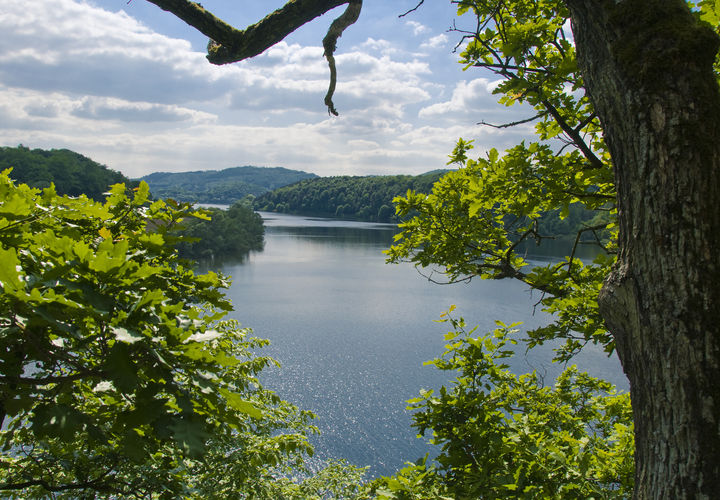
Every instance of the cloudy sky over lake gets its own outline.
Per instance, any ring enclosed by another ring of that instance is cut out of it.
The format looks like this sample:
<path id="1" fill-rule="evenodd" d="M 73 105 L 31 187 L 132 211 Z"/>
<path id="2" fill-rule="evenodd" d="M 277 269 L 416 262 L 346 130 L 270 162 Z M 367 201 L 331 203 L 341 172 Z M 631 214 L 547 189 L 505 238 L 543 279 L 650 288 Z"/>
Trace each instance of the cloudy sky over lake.
<path id="1" fill-rule="evenodd" d="M 323 100 L 329 81 L 329 72 L 320 43 L 331 21 L 342 12 L 342 7 L 322 16 L 256 58 L 225 66 L 212 66 L 205 58 L 207 38 L 168 13 L 143 0 L 0 0 L 0 145 L 71 149 L 135 178 L 151 172 L 220 169 L 239 165 L 280 166 L 326 175 L 417 174 L 444 166 L 457 138 L 474 139 L 478 155 L 491 146 L 503 149 L 516 143 L 528 127 L 508 131 L 477 125 L 480 120 L 503 124 L 532 114 L 498 105 L 492 93 L 497 77 L 473 68 L 463 71 L 453 50 L 462 35 L 447 30 L 455 23 L 459 28 L 472 26 L 472 17 L 457 18 L 449 0 L 430 0 L 406 17 L 397 17 L 417 4 L 417 0 L 365 0 L 361 19 L 339 39 L 337 52 L 338 84 L 334 102 L 341 116 L 329 117 Z M 286 3 L 280 0 L 202 0 L 204 7 L 240 29 Z"/>

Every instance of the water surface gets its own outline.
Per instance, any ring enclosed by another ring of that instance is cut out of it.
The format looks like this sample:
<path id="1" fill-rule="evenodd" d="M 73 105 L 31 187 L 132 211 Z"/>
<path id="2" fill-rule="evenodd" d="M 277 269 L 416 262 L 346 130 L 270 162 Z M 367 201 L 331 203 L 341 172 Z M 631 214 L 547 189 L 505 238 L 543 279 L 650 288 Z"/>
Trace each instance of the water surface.
<path id="1" fill-rule="evenodd" d="M 510 323 L 523 320 L 525 329 L 544 324 L 548 318 L 534 308 L 540 295 L 531 293 L 526 285 L 515 281 L 473 281 L 469 284 L 439 285 L 429 282 L 409 264 L 387 265 L 382 251 L 391 245 L 396 226 L 301 217 L 266 213 L 266 243 L 264 251 L 251 253 L 243 262 L 223 264 L 222 271 L 234 279 L 228 294 L 235 307 L 233 315 L 245 326 L 252 327 L 258 337 L 271 339 L 271 346 L 262 353 L 274 356 L 283 366 L 279 369 L 268 369 L 263 382 L 278 392 L 280 396 L 319 415 L 315 423 L 323 433 L 313 441 L 320 458 L 345 458 L 358 465 L 371 465 L 371 475 L 391 474 L 407 461 L 414 461 L 430 450 L 428 443 L 416 438 L 405 401 L 416 396 L 421 388 L 433 388 L 447 382 L 449 375 L 422 364 L 442 354 L 447 326 L 434 321 L 453 304 L 470 326 L 479 325 L 484 332 L 495 328 L 495 319 Z M 583 368 L 626 387 L 627 383 L 615 359 L 610 360 L 597 349 L 586 352 L 580 360 Z M 512 359 L 512 367 L 516 372 L 538 369 L 547 373 L 548 381 L 563 368 L 549 363 L 551 352 L 546 348 Z"/>

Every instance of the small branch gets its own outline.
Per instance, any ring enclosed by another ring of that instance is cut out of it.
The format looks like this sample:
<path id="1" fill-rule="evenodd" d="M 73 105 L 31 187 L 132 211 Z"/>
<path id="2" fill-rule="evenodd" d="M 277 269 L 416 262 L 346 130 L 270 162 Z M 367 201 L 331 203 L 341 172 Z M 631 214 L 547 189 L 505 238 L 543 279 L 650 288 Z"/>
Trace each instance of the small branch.
<path id="1" fill-rule="evenodd" d="M 528 236 L 533 235 L 534 239 L 541 238 L 538 232 L 538 223 L 535 219 L 531 228 L 521 235 L 519 239 L 512 244 L 505 253 L 504 260 L 509 263 L 509 259 L 511 254 L 517 246 L 525 240 Z"/>
<path id="2" fill-rule="evenodd" d="M 603 229 L 608 225 L 606 224 L 599 224 L 594 226 L 588 227 L 582 229 L 577 232 L 576 236 L 569 259 L 568 264 L 568 273 L 572 278 L 572 265 L 577 247 L 579 245 L 581 236 L 584 232 L 588 231 L 592 231 L 597 240 L 597 236 L 595 231 Z"/>
<path id="3" fill-rule="evenodd" d="M 112 490 L 104 480 L 114 469 L 110 468 L 97 478 L 89 481 L 78 483 L 72 483 L 61 485 L 52 485 L 47 481 L 40 479 L 27 481 L 19 483 L 0 483 L 0 490 L 20 490 L 35 486 L 39 486 L 50 492 L 59 492 L 80 489 L 85 489 L 90 488 L 98 491 L 111 492 Z"/>
<path id="4" fill-rule="evenodd" d="M 362 7 L 362 0 L 351 0 L 343 14 L 333 21 L 326 35 L 323 40 L 324 54 L 328 62 L 331 74 L 329 88 L 324 100 L 330 114 L 338 117 L 338 113 L 334 106 L 332 99 L 335 91 L 337 79 L 337 74 L 334 55 L 336 48 L 337 40 L 342 34 L 347 27 L 355 23 L 359 17 Z"/>
<path id="5" fill-rule="evenodd" d="M 424 0 L 420 0 L 420 1 L 415 7 L 400 15 L 397 17 L 404 17 L 413 12 L 417 10 L 424 2 Z"/>
<path id="6" fill-rule="evenodd" d="M 47 385 L 53 383 L 58 383 L 69 382 L 93 376 L 101 376 L 103 372 L 97 371 L 87 371 L 65 376 L 49 376 L 41 378 L 24 377 L 0 376 L 0 383 L 11 384 L 19 384 L 39 386 Z"/>
<path id="7" fill-rule="evenodd" d="M 574 129 L 576 133 L 580 133 L 582 130 L 584 128 L 592 122 L 597 116 L 595 113 L 592 113 L 584 120 Z"/>
<path id="8" fill-rule="evenodd" d="M 508 123 L 499 125 L 488 123 L 484 121 L 481 121 L 476 124 L 480 125 L 488 126 L 499 129 L 507 128 L 531 122 L 547 115 L 547 112 L 543 112 L 531 117 L 526 119 Z"/>
<path id="9" fill-rule="evenodd" d="M 1 228 L 0 227 L 0 232 L 4 232 L 15 226 L 16 226 L 31 222 L 40 218 L 40 217 L 45 214 L 36 214 L 16 221 Z"/>
<path id="10" fill-rule="evenodd" d="M 442 271 L 431 271 L 430 274 L 426 274 L 421 271 L 418 264 L 416 264 L 415 267 L 417 273 L 421 276 L 426 279 L 430 282 L 434 284 L 441 285 L 449 285 L 461 283 L 469 283 L 473 279 L 474 275 L 468 275 L 462 278 L 457 279 L 449 279 L 446 281 L 439 281 L 432 277 L 434 273 L 441 274 L 447 276 L 447 273 Z"/>
<path id="11" fill-rule="evenodd" d="M 563 190 L 562 192 L 569 195 L 579 198 L 588 198 L 605 199 L 609 201 L 613 201 L 617 199 L 615 195 L 608 195 L 600 193 L 580 193 L 569 190 Z"/>
<path id="12" fill-rule="evenodd" d="M 505 75 L 509 74 L 509 71 L 522 71 L 547 75 L 551 76 L 551 72 L 542 68 L 531 68 L 522 66 L 507 64 L 498 64 L 477 62 L 472 65 L 475 67 L 487 68 L 499 74 Z"/>
<path id="13" fill-rule="evenodd" d="M 555 120 L 560 127 L 590 163 L 592 165 L 596 168 L 602 168 L 606 165 L 599 159 L 585 142 L 576 129 L 573 129 L 561 115 L 556 107 L 545 98 L 541 102 L 548 112 Z"/>

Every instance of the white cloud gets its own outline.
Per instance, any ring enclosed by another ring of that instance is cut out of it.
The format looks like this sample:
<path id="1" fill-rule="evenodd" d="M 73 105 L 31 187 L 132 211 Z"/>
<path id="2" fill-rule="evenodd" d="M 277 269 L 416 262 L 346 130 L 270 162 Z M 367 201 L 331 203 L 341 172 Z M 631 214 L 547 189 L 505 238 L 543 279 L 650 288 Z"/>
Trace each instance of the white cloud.
<path id="1" fill-rule="evenodd" d="M 390 33 L 387 38 L 355 38 L 351 47 L 339 47 L 336 58 L 339 77 L 334 101 L 342 116 L 329 119 L 323 100 L 329 81 L 329 71 L 320 46 L 283 41 L 253 59 L 221 67 L 212 66 L 187 41 L 160 34 L 123 12 L 110 12 L 77 0 L 0 0 L 0 135 L 7 146 L 22 143 L 32 147 L 73 149 L 136 178 L 150 171 L 198 170 L 248 164 L 295 168 L 327 175 L 342 173 L 418 173 L 443 166 L 458 136 L 469 138 L 479 130 L 471 113 L 461 114 L 458 109 L 482 106 L 494 100 L 480 80 L 457 86 L 450 97 L 440 97 L 447 84 L 449 58 L 428 58 L 406 51 L 399 34 Z M 408 24 L 418 35 L 427 36 L 424 24 Z M 444 35 L 428 38 L 426 43 L 441 45 Z M 307 25 L 322 32 L 327 26 Z"/>
<path id="2" fill-rule="evenodd" d="M 315 112 L 321 107 L 329 82 L 329 69 L 319 47 L 305 48 L 280 42 L 273 50 L 271 56 L 277 64 L 270 66 L 263 66 L 252 83 L 241 86 L 231 91 L 233 108 L 286 114 L 295 111 Z M 385 54 L 378 56 L 357 50 L 336 55 L 338 79 L 334 102 L 346 112 L 358 109 L 395 109 L 395 113 L 402 113 L 403 105 L 428 100 L 429 94 L 423 87 L 423 79 L 431 73 L 428 62 L 415 60 L 399 61 Z"/>
<path id="3" fill-rule="evenodd" d="M 353 139 L 349 140 L 347 144 L 352 147 L 357 149 L 368 150 L 373 149 L 377 149 L 381 146 L 377 142 L 359 139 Z"/>
<path id="4" fill-rule="evenodd" d="M 405 23 L 413 29 L 413 33 L 415 36 L 427 33 L 431 31 L 428 27 L 416 21 L 409 20 Z"/>
<path id="5" fill-rule="evenodd" d="M 572 23 L 570 18 L 568 18 L 562 27 L 562 31 L 567 39 L 574 45 L 574 34 L 572 30 Z"/>
<path id="6" fill-rule="evenodd" d="M 79 95 L 111 96 L 129 100 L 152 101 L 170 103 L 178 99 L 192 99 L 210 88 L 216 93 L 224 90 L 220 75 L 226 80 L 228 75 L 238 76 L 238 71 L 231 72 L 209 66 L 201 53 L 192 52 L 188 41 L 169 38 L 153 32 L 123 12 L 112 13 L 90 5 L 69 0 L 34 0 L 30 2 L 3 0 L 0 28 L 4 34 L 0 39 L 0 79 L 5 85 L 40 90 L 46 92 L 64 92 Z"/>
<path id="7" fill-rule="evenodd" d="M 434 49 L 441 48 L 446 46 L 449 40 L 448 36 L 445 34 L 439 34 L 439 35 L 432 37 L 424 42 L 420 45 L 420 49 L 426 50 L 429 49 Z"/>
<path id="8" fill-rule="evenodd" d="M 360 46 L 356 48 L 350 50 L 371 51 L 378 52 L 384 55 L 390 55 L 397 54 L 401 51 L 396 46 L 396 44 L 384 39 L 379 39 L 369 38 L 364 42 Z"/>
<path id="9" fill-rule="evenodd" d="M 472 80 L 459 82 L 455 88 L 449 101 L 439 102 L 426 107 L 420 110 L 419 116 L 424 117 L 446 116 L 460 113 L 464 115 L 470 113 L 477 113 L 482 107 L 487 107 L 488 99 L 497 83 L 484 78 L 480 78 Z"/>
<path id="10" fill-rule="evenodd" d="M 210 114 L 175 105 L 169 105 L 141 102 L 130 102 L 113 98 L 100 98 L 90 97 L 82 99 L 72 115 L 97 120 L 113 120 L 129 122 L 178 122 L 182 121 L 203 122 L 213 122 L 216 117 Z"/>

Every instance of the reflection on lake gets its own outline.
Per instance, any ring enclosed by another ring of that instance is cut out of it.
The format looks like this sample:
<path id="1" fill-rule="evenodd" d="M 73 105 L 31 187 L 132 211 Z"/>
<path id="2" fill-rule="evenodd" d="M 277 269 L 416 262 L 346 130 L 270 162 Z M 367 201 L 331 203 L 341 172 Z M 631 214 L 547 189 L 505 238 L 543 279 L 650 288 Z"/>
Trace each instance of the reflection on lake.
<path id="1" fill-rule="evenodd" d="M 523 329 L 543 324 L 547 316 L 532 309 L 540 296 L 531 294 L 526 285 L 515 281 L 482 281 L 446 286 L 430 283 L 410 265 L 387 265 L 382 251 L 390 246 L 397 228 L 389 225 L 297 217 L 278 214 L 262 214 L 266 219 L 266 243 L 264 252 L 251 253 L 244 262 L 226 263 L 220 269 L 234 279 L 228 295 L 236 308 L 232 316 L 254 329 L 256 336 L 270 339 L 272 344 L 263 354 L 273 355 L 283 368 L 265 370 L 264 383 L 282 397 L 316 413 L 322 434 L 313 440 L 320 458 L 345 458 L 358 465 L 371 465 L 371 475 L 390 474 L 408 461 L 414 461 L 430 450 L 429 445 L 416 438 L 405 403 L 423 388 L 437 387 L 446 382 L 448 376 L 422 363 L 443 353 L 445 326 L 434 321 L 452 304 L 457 305 L 457 315 L 464 316 L 470 326 L 477 325 L 486 331 L 493 329 L 495 320 L 524 322 Z M 609 360 L 600 350 L 590 348 L 579 361 L 581 367 L 625 387 L 627 383 L 615 359 Z M 546 370 L 548 382 L 562 367 L 549 366 L 550 348 L 543 348 L 512 360 L 515 371 Z"/>

